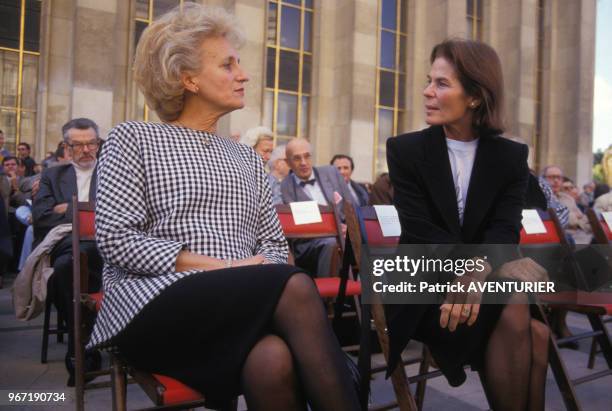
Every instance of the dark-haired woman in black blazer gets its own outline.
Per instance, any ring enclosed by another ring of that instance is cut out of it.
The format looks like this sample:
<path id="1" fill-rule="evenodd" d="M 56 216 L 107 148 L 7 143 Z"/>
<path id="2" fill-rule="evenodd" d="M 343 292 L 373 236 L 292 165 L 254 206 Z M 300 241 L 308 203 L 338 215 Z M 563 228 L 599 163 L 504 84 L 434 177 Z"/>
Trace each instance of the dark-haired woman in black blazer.
<path id="1" fill-rule="evenodd" d="M 492 48 L 480 42 L 450 39 L 433 48 L 428 84 L 424 91 L 426 120 L 430 127 L 421 131 L 390 138 L 387 143 L 388 167 L 395 192 L 394 203 L 399 213 L 402 229 L 401 244 L 518 244 L 522 211 L 528 179 L 527 147 L 500 137 L 502 130 L 503 79 L 498 56 Z M 544 325 L 530 318 L 527 296 L 514 294 L 510 305 L 468 304 L 464 301 L 447 299 L 443 305 L 386 306 L 391 343 L 390 369 L 396 365 L 402 349 L 412 337 L 425 343 L 451 385 L 461 385 L 466 377 L 462 366 L 469 364 L 481 373 L 487 395 L 494 410 L 544 410 L 544 393 L 547 362 L 547 346 L 548 330 Z M 531 260 L 521 260 L 508 267 L 532 272 L 540 269 Z"/>

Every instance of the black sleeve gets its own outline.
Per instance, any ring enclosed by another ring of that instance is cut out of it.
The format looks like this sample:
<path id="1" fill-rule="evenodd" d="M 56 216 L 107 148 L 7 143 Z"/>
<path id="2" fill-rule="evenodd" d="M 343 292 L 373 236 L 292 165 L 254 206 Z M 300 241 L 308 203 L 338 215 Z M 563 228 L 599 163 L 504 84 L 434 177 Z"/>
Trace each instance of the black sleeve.
<path id="1" fill-rule="evenodd" d="M 495 206 L 484 232 L 483 244 L 518 244 L 520 237 L 520 233 L 522 217 L 522 210 L 525 204 L 525 198 L 529 175 L 529 171 L 527 162 L 528 150 L 527 145 L 521 145 L 512 163 L 515 164 L 515 168 L 508 182 L 496 201 Z"/>
<path id="2" fill-rule="evenodd" d="M 58 203 L 53 191 L 51 180 L 49 177 L 49 173 L 43 172 L 40 182 L 39 191 L 33 200 L 32 211 L 33 224 L 38 228 L 52 228 L 60 224 L 66 223 L 70 223 L 71 204 L 70 203 L 67 212 L 63 214 L 53 213 L 53 209 Z"/>

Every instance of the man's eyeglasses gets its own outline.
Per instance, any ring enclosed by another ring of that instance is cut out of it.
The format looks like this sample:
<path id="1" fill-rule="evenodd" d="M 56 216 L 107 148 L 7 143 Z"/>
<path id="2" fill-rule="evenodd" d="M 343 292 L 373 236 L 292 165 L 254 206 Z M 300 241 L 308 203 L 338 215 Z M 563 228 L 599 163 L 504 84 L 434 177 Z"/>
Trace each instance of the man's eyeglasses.
<path id="1" fill-rule="evenodd" d="M 546 175 L 545 177 L 546 179 L 555 180 L 560 180 L 564 177 L 561 175 Z"/>
<path id="2" fill-rule="evenodd" d="M 70 148 L 76 152 L 84 151 L 83 150 L 85 146 L 91 151 L 94 151 L 98 149 L 99 145 L 99 141 L 94 141 L 96 142 L 80 143 L 67 143 L 67 144 Z"/>

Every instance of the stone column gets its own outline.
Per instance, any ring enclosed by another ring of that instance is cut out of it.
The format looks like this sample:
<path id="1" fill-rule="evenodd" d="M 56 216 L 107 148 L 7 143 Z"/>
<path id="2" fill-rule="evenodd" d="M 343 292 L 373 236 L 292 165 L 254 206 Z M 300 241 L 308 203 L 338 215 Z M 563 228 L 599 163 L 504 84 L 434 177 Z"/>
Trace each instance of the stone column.
<path id="1" fill-rule="evenodd" d="M 596 0 L 565 0 L 551 3 L 551 20 L 550 67 L 547 90 L 544 97 L 548 102 L 545 113 L 548 125 L 542 146 L 542 165 L 557 164 L 561 166 L 566 175 L 573 179 L 580 186 L 591 178 L 592 162 L 592 129 L 594 66 L 594 48 Z"/>
<path id="2" fill-rule="evenodd" d="M 74 19 L 75 29 L 73 34 L 74 54 L 73 66 L 74 84 L 71 97 L 72 101 L 72 112 L 70 117 L 89 117 L 99 125 L 101 137 L 105 137 L 113 124 L 113 95 L 115 66 L 114 62 L 118 37 L 115 27 L 117 8 L 117 1 L 77 0 L 76 14 Z"/>
<path id="3" fill-rule="evenodd" d="M 37 154 L 40 158 L 46 151 L 55 150 L 58 142 L 62 140 L 61 131 L 62 125 L 70 118 L 72 105 L 72 90 L 73 78 L 72 63 L 73 59 L 74 17 L 76 6 L 76 0 L 55 0 L 51 2 L 43 2 L 43 29 L 40 36 L 48 36 L 41 39 L 41 51 L 40 64 L 44 73 L 39 84 L 38 138 L 37 145 Z"/>

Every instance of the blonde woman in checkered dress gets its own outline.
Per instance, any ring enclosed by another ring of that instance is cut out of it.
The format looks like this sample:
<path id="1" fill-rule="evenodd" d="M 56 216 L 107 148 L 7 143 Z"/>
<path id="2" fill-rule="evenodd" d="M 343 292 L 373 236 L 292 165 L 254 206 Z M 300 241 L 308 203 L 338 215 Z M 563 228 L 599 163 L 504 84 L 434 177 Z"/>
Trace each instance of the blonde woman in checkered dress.
<path id="1" fill-rule="evenodd" d="M 103 276 L 105 297 L 89 346 L 116 346 L 132 365 L 148 371 L 168 375 L 201 392 L 213 406 L 222 405 L 243 392 L 250 410 L 305 410 L 307 403 L 316 410 L 357 410 L 357 399 L 344 358 L 327 321 L 318 293 L 310 277 L 287 264 L 287 245 L 272 205 L 270 190 L 261 160 L 251 148 L 215 134 L 219 117 L 242 107 L 248 76 L 241 67 L 236 49 L 243 42 L 233 17 L 223 10 L 187 3 L 156 20 L 143 34 L 136 51 L 135 78 L 150 108 L 157 112 L 163 123 L 126 122 L 112 129 L 100 158 L 96 215 L 97 242 L 105 263 Z"/>

